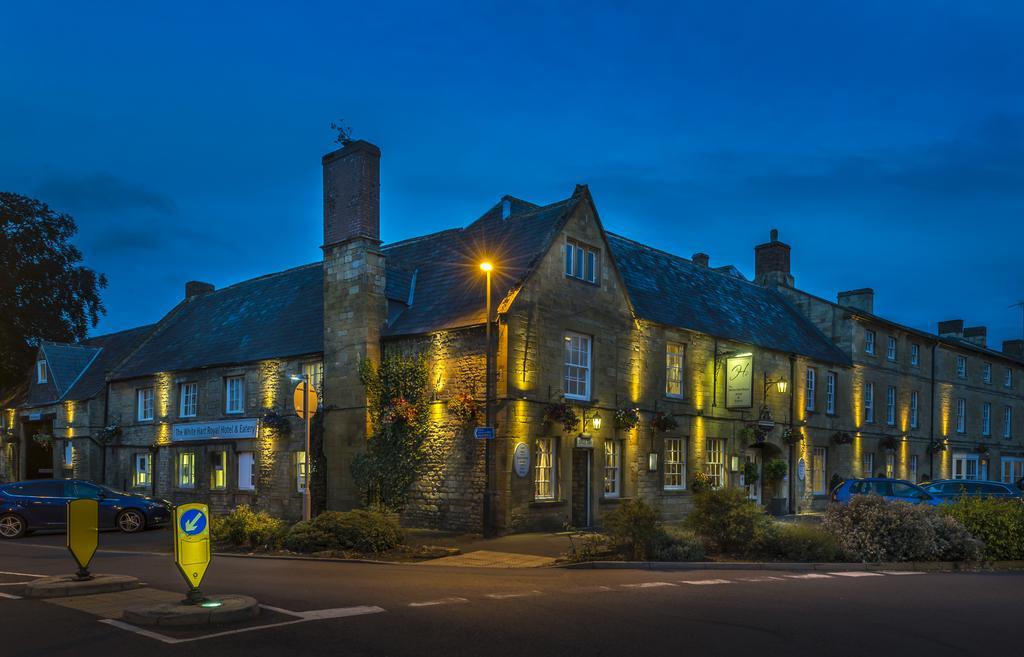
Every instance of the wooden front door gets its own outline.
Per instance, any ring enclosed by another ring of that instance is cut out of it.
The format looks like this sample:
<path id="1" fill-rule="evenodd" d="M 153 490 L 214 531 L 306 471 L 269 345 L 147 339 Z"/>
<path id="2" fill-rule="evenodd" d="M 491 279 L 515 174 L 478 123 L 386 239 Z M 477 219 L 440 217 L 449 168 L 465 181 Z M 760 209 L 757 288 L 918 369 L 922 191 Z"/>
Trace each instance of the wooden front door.
<path id="1" fill-rule="evenodd" d="M 574 449 L 572 460 L 572 482 L 571 491 L 572 499 L 571 510 L 573 527 L 583 528 L 590 527 L 592 522 L 591 503 L 591 470 L 592 450 L 586 449 Z"/>

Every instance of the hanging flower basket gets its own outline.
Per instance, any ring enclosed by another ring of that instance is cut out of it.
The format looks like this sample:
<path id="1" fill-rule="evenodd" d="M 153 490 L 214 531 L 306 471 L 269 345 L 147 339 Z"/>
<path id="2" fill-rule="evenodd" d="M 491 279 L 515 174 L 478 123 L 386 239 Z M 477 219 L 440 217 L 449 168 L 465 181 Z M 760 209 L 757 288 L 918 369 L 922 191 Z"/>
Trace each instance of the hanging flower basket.
<path id="1" fill-rule="evenodd" d="M 785 429 L 782 435 L 782 440 L 788 445 L 792 446 L 800 443 L 803 439 L 801 432 L 791 427 Z"/>
<path id="2" fill-rule="evenodd" d="M 565 432 L 571 432 L 579 425 L 579 417 L 574 410 L 569 404 L 563 402 L 551 404 L 547 407 L 544 417 L 545 421 L 557 424 L 561 424 Z"/>
<path id="3" fill-rule="evenodd" d="M 651 420 L 650 425 L 655 431 L 664 432 L 670 431 L 676 429 L 678 426 L 678 422 L 672 414 L 666 414 L 658 411 Z"/>
<path id="4" fill-rule="evenodd" d="M 455 395 L 447 402 L 447 406 L 449 413 L 465 426 L 470 426 L 475 424 L 480 414 L 480 406 L 474 396 L 468 392 L 463 392 Z"/>
<path id="5" fill-rule="evenodd" d="M 122 430 L 119 424 L 111 424 L 97 432 L 96 438 L 99 443 L 106 445 L 112 442 L 122 434 Z"/>
<path id="6" fill-rule="evenodd" d="M 942 452 L 946 451 L 947 447 L 945 441 L 941 440 L 936 440 L 931 442 L 929 448 L 933 452 Z"/>
<path id="7" fill-rule="evenodd" d="M 834 444 L 839 445 L 845 445 L 853 443 L 853 437 L 849 433 L 845 432 L 836 432 L 832 438 Z"/>
<path id="8" fill-rule="evenodd" d="M 284 417 L 272 410 L 265 410 L 260 419 L 260 423 L 261 427 L 272 430 L 276 434 L 282 436 L 290 435 L 291 429 L 291 423 Z"/>
<path id="9" fill-rule="evenodd" d="M 896 451 L 899 445 L 898 439 L 892 436 L 889 436 L 882 439 L 880 446 L 885 449 L 891 451 Z"/>
<path id="10" fill-rule="evenodd" d="M 32 439 L 38 444 L 42 446 L 52 443 L 54 439 L 51 434 L 37 433 L 32 436 Z"/>
<path id="11" fill-rule="evenodd" d="M 986 443 L 979 443 L 975 448 L 975 452 L 982 456 L 987 457 L 989 456 L 989 448 Z"/>
<path id="12" fill-rule="evenodd" d="M 615 411 L 614 419 L 616 428 L 620 430 L 629 431 L 638 426 L 640 419 L 640 415 L 638 409 L 634 408 L 622 408 Z"/>

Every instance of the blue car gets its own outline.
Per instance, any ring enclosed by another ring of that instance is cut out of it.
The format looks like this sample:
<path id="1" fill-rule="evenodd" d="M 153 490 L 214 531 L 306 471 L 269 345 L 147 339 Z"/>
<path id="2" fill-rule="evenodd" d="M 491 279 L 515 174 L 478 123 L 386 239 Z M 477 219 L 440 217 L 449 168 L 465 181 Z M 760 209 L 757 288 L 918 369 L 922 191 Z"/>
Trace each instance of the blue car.
<path id="1" fill-rule="evenodd" d="M 1008 499 L 1022 499 L 1022 491 L 1014 485 L 994 481 L 972 480 L 937 480 L 924 485 L 925 490 L 949 503 L 962 496 L 977 497 L 990 497 Z"/>
<path id="2" fill-rule="evenodd" d="M 908 481 L 885 478 L 863 478 L 846 480 L 834 490 L 831 497 L 832 501 L 842 504 L 847 504 L 856 495 L 864 495 L 873 494 L 878 495 L 889 501 L 900 501 L 915 504 L 937 505 L 942 503 L 941 499 L 922 488 Z"/>
<path id="3" fill-rule="evenodd" d="M 167 523 L 171 515 L 171 505 L 165 501 L 130 493 L 120 492 L 105 486 L 81 480 L 70 479 L 65 480 L 33 480 L 0 485 L 0 538 L 8 539 L 17 538 L 35 530 L 60 529 L 65 528 L 67 503 L 71 500 L 85 498 L 98 500 L 99 505 L 99 528 L 116 528 L 128 534 Z"/>

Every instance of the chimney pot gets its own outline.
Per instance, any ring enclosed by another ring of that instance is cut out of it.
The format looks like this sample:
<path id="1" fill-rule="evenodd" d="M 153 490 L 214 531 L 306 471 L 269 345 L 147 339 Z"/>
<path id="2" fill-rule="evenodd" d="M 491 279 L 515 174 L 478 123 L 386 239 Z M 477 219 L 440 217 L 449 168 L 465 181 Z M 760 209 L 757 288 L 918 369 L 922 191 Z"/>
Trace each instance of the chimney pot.
<path id="1" fill-rule="evenodd" d="M 189 281 L 185 283 L 185 300 L 189 299 L 193 297 L 212 292 L 215 290 L 215 286 L 209 283 L 198 281 Z"/>
<path id="2" fill-rule="evenodd" d="M 938 324 L 938 333 L 940 337 L 963 337 L 964 327 L 964 322 L 961 318 L 954 320 L 950 320 L 940 321 Z"/>
<path id="3" fill-rule="evenodd" d="M 774 228 L 770 230 L 770 241 L 773 242 L 778 242 L 778 236 L 779 232 L 778 229 Z"/>
<path id="4" fill-rule="evenodd" d="M 379 180 L 380 164 L 380 148 L 362 139 L 348 143 L 340 149 L 322 157 L 324 204 L 324 247 L 357 238 L 364 238 L 380 242 L 380 184 Z"/>
<path id="5" fill-rule="evenodd" d="M 699 266 L 704 268 L 708 268 L 709 264 L 709 255 L 701 252 L 693 254 L 692 259 L 693 263 Z"/>

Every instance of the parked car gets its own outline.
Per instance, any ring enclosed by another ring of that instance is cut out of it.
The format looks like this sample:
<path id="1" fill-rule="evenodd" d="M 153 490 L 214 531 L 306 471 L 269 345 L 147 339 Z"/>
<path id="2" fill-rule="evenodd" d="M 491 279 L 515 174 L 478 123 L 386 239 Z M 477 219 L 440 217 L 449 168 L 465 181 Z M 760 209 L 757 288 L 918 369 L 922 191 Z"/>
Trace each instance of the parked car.
<path id="1" fill-rule="evenodd" d="M 63 529 L 66 524 L 66 510 L 68 501 L 81 498 L 96 499 L 99 504 L 99 528 L 117 528 L 123 532 L 130 533 L 167 523 L 171 515 L 171 503 L 141 495 L 117 491 L 109 487 L 81 480 L 69 479 L 65 480 L 38 480 L 18 482 L 0 485 L 0 538 L 16 538 L 34 530 Z"/>
<path id="2" fill-rule="evenodd" d="M 1015 485 L 992 481 L 964 480 L 946 479 L 948 480 L 936 480 L 924 485 L 925 490 L 947 502 L 962 496 L 990 497 L 1003 498 L 1024 499 L 1024 494 Z"/>
<path id="3" fill-rule="evenodd" d="M 877 494 L 890 501 L 900 501 L 916 504 L 938 505 L 942 503 L 941 499 L 909 481 L 885 478 L 863 478 L 846 480 L 834 490 L 831 497 L 832 501 L 842 504 L 846 504 L 856 495 Z"/>

